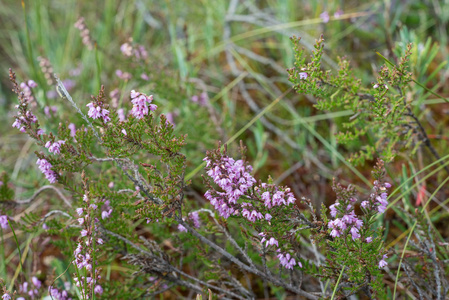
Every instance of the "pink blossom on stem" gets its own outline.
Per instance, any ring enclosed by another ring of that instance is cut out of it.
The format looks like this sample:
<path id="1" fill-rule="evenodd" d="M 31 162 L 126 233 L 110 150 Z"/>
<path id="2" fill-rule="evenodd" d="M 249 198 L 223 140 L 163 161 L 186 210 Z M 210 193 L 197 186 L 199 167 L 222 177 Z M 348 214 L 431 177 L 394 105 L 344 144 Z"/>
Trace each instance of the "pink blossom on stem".
<path id="1" fill-rule="evenodd" d="M 68 126 L 68 129 L 70 129 L 70 135 L 71 137 L 75 137 L 76 133 L 76 127 L 74 123 L 70 123 Z"/>
<path id="2" fill-rule="evenodd" d="M 196 211 L 188 214 L 189 218 L 193 221 L 194 226 L 197 228 L 201 227 L 199 216 L 199 215 L 198 211 Z"/>
<path id="3" fill-rule="evenodd" d="M 320 17 L 324 23 L 328 23 L 330 19 L 329 13 L 326 11 L 324 11 L 324 12 L 320 14 Z"/>
<path id="4" fill-rule="evenodd" d="M 62 144 L 65 144 L 65 141 L 61 140 L 58 141 L 53 143 L 52 144 L 49 140 L 45 145 L 45 147 L 48 148 L 49 152 L 52 153 L 56 154 L 60 154 L 60 148 Z"/>
<path id="5" fill-rule="evenodd" d="M 187 230 L 182 224 L 178 224 L 178 230 L 181 232 L 187 232 Z"/>
<path id="6" fill-rule="evenodd" d="M 384 260 L 387 258 L 388 258 L 386 254 L 385 254 L 379 262 L 379 266 L 378 264 L 379 269 L 380 269 L 388 265 L 388 263 Z"/>
<path id="7" fill-rule="evenodd" d="M 57 173 L 52 170 L 52 165 L 45 159 L 38 159 L 37 162 L 38 166 L 41 171 L 46 177 L 49 181 L 51 183 L 55 183 L 57 180 Z"/>
<path id="8" fill-rule="evenodd" d="M 105 123 L 110 121 L 111 120 L 109 116 L 109 111 L 103 108 L 92 102 L 88 104 L 85 106 L 89 107 L 88 116 L 94 119 L 102 118 Z"/>
<path id="9" fill-rule="evenodd" d="M 154 111 L 157 109 L 157 106 L 150 103 L 154 100 L 152 95 L 148 96 L 139 92 L 132 90 L 131 93 L 131 102 L 133 103 L 133 107 L 131 111 L 131 114 L 138 119 L 140 119 L 149 114 L 149 110 Z M 147 104 L 148 102 L 149 106 Z"/>
<path id="10" fill-rule="evenodd" d="M 308 75 L 306 72 L 301 72 L 298 74 L 300 79 L 307 79 Z"/>
<path id="11" fill-rule="evenodd" d="M 7 229 L 9 226 L 8 221 L 8 217 L 5 215 L 1 215 L 0 218 L 0 227 L 4 229 Z"/>
<path id="12" fill-rule="evenodd" d="M 128 72 L 124 72 L 118 69 L 119 70 L 116 70 L 115 74 L 121 79 L 127 81 L 131 79 L 132 77 L 133 76 L 129 73 Z"/>

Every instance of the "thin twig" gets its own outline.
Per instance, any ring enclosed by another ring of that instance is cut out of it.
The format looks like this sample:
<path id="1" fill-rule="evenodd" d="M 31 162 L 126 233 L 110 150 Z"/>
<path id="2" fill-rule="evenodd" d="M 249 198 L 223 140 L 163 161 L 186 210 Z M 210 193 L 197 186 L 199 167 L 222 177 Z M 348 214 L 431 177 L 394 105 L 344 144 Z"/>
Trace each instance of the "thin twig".
<path id="1" fill-rule="evenodd" d="M 51 189 L 57 192 L 58 196 L 64 201 L 67 206 L 72 207 L 72 205 L 70 201 L 64 196 L 60 190 L 55 187 L 51 185 L 45 185 L 38 189 L 30 198 L 23 200 L 17 200 L 15 201 L 16 203 L 21 205 L 23 204 L 27 204 L 31 202 L 43 191 L 49 189 Z"/>

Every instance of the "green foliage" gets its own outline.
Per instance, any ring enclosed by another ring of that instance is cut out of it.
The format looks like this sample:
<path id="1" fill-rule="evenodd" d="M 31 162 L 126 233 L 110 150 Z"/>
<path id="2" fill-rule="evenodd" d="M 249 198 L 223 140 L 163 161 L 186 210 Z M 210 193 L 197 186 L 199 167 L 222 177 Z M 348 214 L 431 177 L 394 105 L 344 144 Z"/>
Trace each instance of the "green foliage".
<path id="1" fill-rule="evenodd" d="M 363 214 L 359 219 L 364 221 L 358 229 L 360 237 L 356 239 L 350 230 L 351 225 L 347 224 L 347 229 L 341 229 L 337 223 L 330 223 L 344 220 L 354 208 L 353 204 L 356 198 L 356 192 L 352 185 L 345 188 L 334 182 L 333 189 L 336 194 L 336 201 L 333 208 L 336 212 L 335 220 L 329 221 L 326 215 L 327 209 L 323 208 L 323 226 L 318 226 L 312 230 L 312 235 L 318 246 L 322 248 L 326 256 L 326 264 L 319 269 L 318 276 L 328 280 L 337 288 L 337 292 L 347 296 L 356 293 L 361 290 L 371 297 L 384 298 L 383 275 L 379 263 L 385 253 L 383 249 L 383 228 L 376 225 L 377 206 L 373 204 L 381 193 L 386 192 L 383 182 L 385 175 L 384 164 L 379 160 L 373 173 L 376 180 L 374 189 L 366 201 L 367 205 L 362 209 Z M 311 273 L 316 270 L 308 266 L 306 271 Z M 336 235 L 331 234 L 337 229 L 340 233 Z M 367 241 L 368 236 L 372 241 Z"/>
<path id="2" fill-rule="evenodd" d="M 397 66 L 390 66 L 384 65 L 380 70 L 379 75 L 372 88 L 365 88 L 361 85 L 361 81 L 355 77 L 350 67 L 349 61 L 344 58 L 339 58 L 339 70 L 335 75 L 329 70 L 323 70 L 321 63 L 324 46 L 324 41 L 323 37 L 317 40 L 310 62 L 306 63 L 305 51 L 300 47 L 300 38 L 293 37 L 292 41 L 294 45 L 295 57 L 294 67 L 288 70 L 290 79 L 297 93 L 310 94 L 317 98 L 316 108 L 320 110 L 352 110 L 353 114 L 346 122 L 341 125 L 344 130 L 337 135 L 338 141 L 343 144 L 363 143 L 361 149 L 351 155 L 351 160 L 356 164 L 363 164 L 367 159 L 372 160 L 374 154 L 379 155 L 387 162 L 391 161 L 399 151 L 408 150 L 413 154 L 426 138 L 423 134 L 419 122 L 410 109 L 410 101 L 407 97 L 412 75 L 408 70 L 408 63 L 411 52 L 412 46 L 408 44 L 404 55 L 399 61 Z M 371 142 L 370 136 L 375 139 Z"/>
<path id="3" fill-rule="evenodd" d="M 1 175 L 1 177 L 0 182 L 1 180 L 0 189 L 0 202 L 5 202 L 12 201 L 14 198 L 14 191 L 9 185 L 9 175 L 5 172 L 4 171 Z"/>

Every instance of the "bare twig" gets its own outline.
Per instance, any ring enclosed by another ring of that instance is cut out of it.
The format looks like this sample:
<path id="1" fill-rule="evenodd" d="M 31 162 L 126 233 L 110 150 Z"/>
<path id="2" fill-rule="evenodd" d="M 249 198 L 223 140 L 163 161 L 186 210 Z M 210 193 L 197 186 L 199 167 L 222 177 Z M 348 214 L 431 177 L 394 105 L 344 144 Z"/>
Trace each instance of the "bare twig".
<path id="1" fill-rule="evenodd" d="M 72 207 L 72 205 L 70 201 L 64 196 L 60 190 L 55 187 L 51 185 L 45 185 L 38 189 L 30 198 L 22 200 L 17 200 L 15 201 L 16 203 L 21 205 L 23 204 L 27 204 L 33 201 L 39 194 L 45 190 L 50 189 L 55 190 L 58 195 L 64 202 L 67 206 Z"/>

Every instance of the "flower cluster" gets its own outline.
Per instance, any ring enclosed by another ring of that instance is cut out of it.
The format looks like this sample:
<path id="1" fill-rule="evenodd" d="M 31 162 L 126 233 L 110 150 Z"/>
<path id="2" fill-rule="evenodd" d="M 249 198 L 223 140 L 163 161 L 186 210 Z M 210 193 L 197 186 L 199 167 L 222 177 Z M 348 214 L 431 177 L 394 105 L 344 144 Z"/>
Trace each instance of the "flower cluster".
<path id="1" fill-rule="evenodd" d="M 57 107 L 55 106 L 45 106 L 44 108 L 44 112 L 47 117 L 51 117 L 53 115 L 51 114 L 56 115 L 57 111 Z"/>
<path id="2" fill-rule="evenodd" d="M 31 280 L 32 284 L 32 286 L 27 283 L 29 282 L 25 282 L 19 286 L 19 293 L 23 295 L 24 294 L 28 295 L 29 296 L 33 299 L 37 298 L 39 294 L 39 290 L 42 286 L 42 283 L 37 277 L 33 276 Z M 17 300 L 23 300 L 26 298 L 22 297 L 18 297 Z"/>
<path id="3" fill-rule="evenodd" d="M 52 165 L 45 159 L 38 159 L 37 162 L 38 166 L 41 171 L 46 177 L 49 181 L 50 183 L 54 183 L 58 181 L 57 180 L 58 174 L 54 171 L 52 169 Z"/>
<path id="4" fill-rule="evenodd" d="M 56 81 L 53 75 L 54 71 L 52 66 L 50 62 L 47 58 L 41 57 L 40 56 L 36 58 L 39 62 L 39 65 L 41 69 L 42 73 L 43 73 L 48 85 L 51 86 L 56 84 Z"/>
<path id="5" fill-rule="evenodd" d="M 296 265 L 296 261 L 294 257 L 293 257 L 288 253 L 280 253 L 276 256 L 279 258 L 281 265 L 285 267 L 287 269 L 294 269 L 292 268 Z M 302 267 L 302 265 L 298 260 L 298 266 L 301 267 Z M 277 251 L 280 252 L 280 250 Z"/>
<path id="6" fill-rule="evenodd" d="M 158 108 L 155 104 L 150 104 L 153 100 L 153 96 L 152 95 L 148 96 L 142 93 L 132 90 L 131 93 L 131 102 L 133 103 L 133 107 L 131 111 L 131 114 L 138 119 L 140 119 L 149 114 L 149 110 L 154 111 Z M 149 106 L 147 104 L 148 102 Z"/>
<path id="7" fill-rule="evenodd" d="M 111 105 L 113 108 L 117 108 L 119 104 L 120 96 L 120 90 L 117 88 L 116 88 L 110 92 L 109 95 L 109 96 L 111 100 Z"/>
<path id="8" fill-rule="evenodd" d="M 339 207 L 341 203 L 337 202 L 330 206 L 331 214 L 335 219 L 329 222 L 328 226 L 332 229 L 330 235 L 333 237 L 340 237 L 344 231 L 348 229 L 352 236 L 353 240 L 360 238 L 359 229 L 363 226 L 363 221 L 358 218 L 355 214 L 353 205 L 349 204 L 346 206 L 346 210 L 343 212 L 343 216 L 340 218 L 336 218 L 338 212 L 337 207 Z M 355 198 L 351 198 L 350 202 L 351 201 L 355 202 Z"/>
<path id="9" fill-rule="evenodd" d="M 25 133 L 27 125 L 29 126 L 33 123 L 36 123 L 37 121 L 37 117 L 30 111 L 26 111 L 25 115 L 21 115 L 23 114 L 19 111 L 15 121 L 12 125 L 12 127 L 18 128 L 21 132 Z M 19 106 L 16 106 L 16 108 L 19 108 Z"/>
<path id="10" fill-rule="evenodd" d="M 256 223 L 269 225 L 274 215 L 279 215 L 285 217 L 285 214 L 292 211 L 291 205 L 296 203 L 296 199 L 291 191 L 289 187 L 279 187 L 273 184 L 260 183 L 256 185 L 256 181 L 250 173 L 253 167 L 249 165 L 243 160 L 236 160 L 226 155 L 226 149 L 223 154 L 219 149 L 218 151 L 208 152 L 207 156 L 204 160 L 206 164 L 207 175 L 213 179 L 214 183 L 220 187 L 222 191 L 218 191 L 209 184 L 209 188 L 205 196 L 223 218 L 228 218 L 232 216 L 237 217 L 242 217 L 251 223 L 248 224 Z M 267 226 L 267 232 L 258 233 L 261 238 L 261 244 L 265 243 L 265 247 L 274 246 L 281 265 L 286 268 L 292 269 L 296 264 L 301 267 L 301 263 L 296 261 L 289 253 L 285 251 L 276 238 L 269 234 L 269 226 Z"/>
<path id="11" fill-rule="evenodd" d="M 201 227 L 201 225 L 199 217 L 199 213 L 198 211 L 194 211 L 194 212 L 189 213 L 188 217 L 191 219 L 194 225 L 194 227 L 199 228 Z"/>
<path id="12" fill-rule="evenodd" d="M 60 149 L 62 144 L 65 144 L 65 141 L 61 140 L 54 142 L 48 141 L 45 145 L 46 148 L 48 148 L 49 152 L 55 154 L 60 154 Z"/>
<path id="13" fill-rule="evenodd" d="M 206 168 L 208 168 L 207 175 L 213 179 L 214 181 L 224 192 L 220 192 L 212 190 L 208 190 L 205 194 L 206 197 L 219 213 L 222 217 L 227 218 L 232 215 L 238 215 L 242 205 L 237 202 L 238 199 L 247 192 L 249 188 L 253 186 L 256 182 L 254 178 L 250 173 L 253 168 L 249 165 L 245 165 L 244 161 L 242 160 L 235 161 L 233 158 L 223 155 L 219 161 L 212 162 L 212 161 L 208 156 L 203 160 L 207 163 Z M 261 215 L 254 210 L 251 212 L 245 208 L 242 212 L 246 218 L 253 221 L 257 218 L 261 218 Z M 243 205 L 251 206 L 251 204 L 244 203 Z"/>
<path id="14" fill-rule="evenodd" d="M 110 201 L 109 200 L 105 200 L 103 206 L 101 208 L 101 218 L 104 219 L 109 218 L 113 210 L 110 205 Z"/>
<path id="15" fill-rule="evenodd" d="M 57 300 L 70 300 L 73 298 L 70 298 L 67 291 L 70 289 L 70 284 L 71 283 L 67 282 L 65 284 L 65 290 L 60 291 L 60 290 L 55 287 L 49 287 L 48 291 L 50 296 L 54 299 Z"/>
<path id="16" fill-rule="evenodd" d="M 383 184 L 376 180 L 374 183 L 374 185 L 373 189 L 376 193 L 371 194 L 369 199 L 362 202 L 361 205 L 364 209 L 369 210 L 376 209 L 380 215 L 381 214 L 384 213 L 388 205 L 388 201 L 387 200 L 388 194 L 385 190 L 391 187 L 391 184 L 387 182 L 383 183 Z"/>
<path id="17" fill-rule="evenodd" d="M 98 218 L 95 217 L 98 206 L 97 204 L 91 202 L 91 201 L 86 193 L 83 198 L 84 208 L 77 208 L 76 211 L 79 217 L 77 220 L 83 228 L 80 233 L 80 237 L 77 247 L 74 252 L 75 259 L 73 262 L 78 270 L 76 274 L 74 274 L 74 279 L 76 286 L 80 288 L 83 298 L 88 300 L 92 290 L 93 290 L 95 294 L 103 294 L 103 288 L 97 283 L 101 278 L 100 269 L 96 268 L 95 255 L 98 249 L 94 249 L 94 244 L 99 245 L 103 244 L 105 242 L 100 238 L 96 237 Z"/>
<path id="18" fill-rule="evenodd" d="M 330 206 L 330 216 L 335 219 L 328 222 L 328 228 L 331 230 L 330 235 L 334 238 L 345 236 L 350 233 L 353 241 L 363 239 L 362 242 L 366 243 L 370 243 L 373 241 L 373 237 L 369 236 L 361 236 L 361 228 L 365 225 L 369 226 L 354 213 L 354 206 L 357 200 L 354 196 L 354 191 L 351 186 L 346 189 L 335 183 L 333 188 L 337 195 L 337 199 L 335 203 Z M 376 214 L 380 214 L 384 213 L 388 204 L 387 200 L 388 194 L 386 190 L 391 187 L 391 184 L 387 182 L 383 182 L 379 179 L 374 181 L 373 193 L 371 193 L 368 200 L 362 201 L 361 206 L 365 216 L 365 222 L 368 222 L 369 219 Z M 379 268 L 383 267 L 387 264 L 385 260 L 386 256 L 385 254 L 383 258 L 379 263 Z M 379 173 L 383 165 L 383 161 L 379 161 L 378 165 Z M 364 235 L 368 232 L 363 229 Z"/>
<path id="19" fill-rule="evenodd" d="M 132 77 L 132 75 L 128 72 L 123 72 L 122 70 L 118 69 L 115 73 L 117 77 L 118 77 L 123 80 L 127 81 L 131 79 Z"/>
<path id="20" fill-rule="evenodd" d="M 80 35 L 82 39 L 83 44 L 85 44 L 88 48 L 89 50 L 93 50 L 94 44 L 91 38 L 89 30 L 86 25 L 84 21 L 84 17 L 80 17 L 76 22 L 74 25 L 79 31 L 80 29 Z"/>
<path id="21" fill-rule="evenodd" d="M 32 88 L 36 88 L 38 86 L 36 82 L 32 80 L 28 80 L 27 82 L 23 82 L 20 84 L 20 88 L 21 88 L 23 93 L 24 93 L 25 98 L 27 98 L 29 103 L 32 104 L 33 107 L 37 105 L 36 104 L 35 99 L 33 95 Z"/>
<path id="22" fill-rule="evenodd" d="M 121 51 L 124 56 L 129 57 L 133 56 L 137 59 L 140 60 L 146 60 L 148 57 L 148 53 L 144 47 L 144 46 L 136 44 L 133 45 L 133 44 L 129 42 L 125 42 L 127 43 L 122 44 L 120 48 Z"/>
<path id="23" fill-rule="evenodd" d="M 75 137 L 76 133 L 76 127 L 74 123 L 70 123 L 68 126 L 68 128 L 70 131 L 70 135 L 71 137 Z"/>
<path id="24" fill-rule="evenodd" d="M 11 300 L 12 299 L 8 292 L 5 292 L 2 296 L 2 300 Z"/>
<path id="25" fill-rule="evenodd" d="M 109 110 L 108 110 L 104 108 L 102 103 L 98 103 L 92 102 L 88 104 L 85 106 L 89 107 L 88 116 L 94 119 L 101 118 L 102 118 L 105 123 L 109 122 L 111 120 L 109 116 Z"/>
<path id="26" fill-rule="evenodd" d="M 203 92 L 198 96 L 199 95 L 195 95 L 191 97 L 191 101 L 200 105 L 201 106 L 206 106 L 209 100 L 207 92 Z"/>

